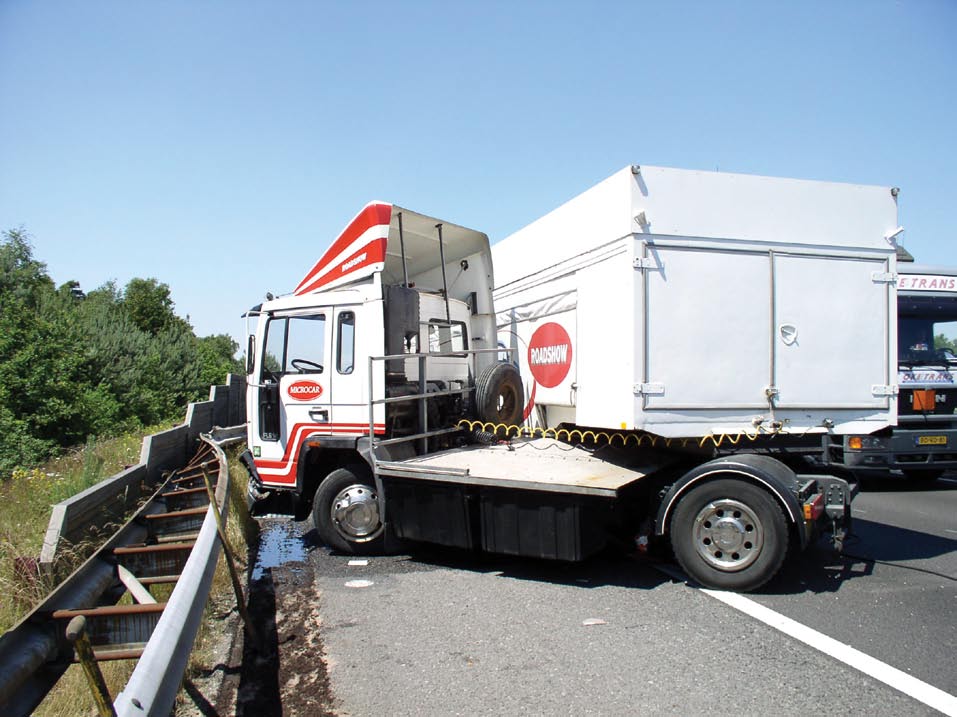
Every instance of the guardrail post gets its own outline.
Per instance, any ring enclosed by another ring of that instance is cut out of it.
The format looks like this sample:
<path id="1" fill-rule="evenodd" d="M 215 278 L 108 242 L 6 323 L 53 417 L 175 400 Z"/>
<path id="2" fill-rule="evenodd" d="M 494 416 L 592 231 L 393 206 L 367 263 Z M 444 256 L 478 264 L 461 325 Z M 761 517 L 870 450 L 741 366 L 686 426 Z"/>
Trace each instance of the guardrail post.
<path id="1" fill-rule="evenodd" d="M 201 466 L 211 509 L 215 519 L 218 534 L 237 601 L 237 607 L 246 629 L 253 641 L 258 645 L 260 644 L 259 634 L 247 612 L 243 590 L 238 575 L 227 541 L 221 515 L 215 499 L 215 492 L 208 471 L 208 465 L 205 461 Z"/>
<path id="2" fill-rule="evenodd" d="M 66 637 L 73 644 L 80 662 L 86 675 L 97 707 L 98 714 L 102 717 L 116 717 L 111 698 L 101 671 L 97 662 L 89 639 L 86 633 L 86 618 L 82 616 L 76 616 L 70 621 L 66 630 Z"/>

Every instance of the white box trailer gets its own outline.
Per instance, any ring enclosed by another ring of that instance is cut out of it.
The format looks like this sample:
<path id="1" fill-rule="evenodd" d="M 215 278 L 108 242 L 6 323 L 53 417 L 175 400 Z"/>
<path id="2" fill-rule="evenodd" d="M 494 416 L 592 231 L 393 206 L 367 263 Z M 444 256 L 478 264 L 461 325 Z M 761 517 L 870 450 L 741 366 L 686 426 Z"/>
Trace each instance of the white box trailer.
<path id="1" fill-rule="evenodd" d="M 336 550 L 367 553 L 385 549 L 393 538 L 541 558 L 580 560 L 610 544 L 668 545 L 693 580 L 715 587 L 748 591 L 776 574 L 791 546 L 803 549 L 825 530 L 840 544 L 850 518 L 848 483 L 821 471 L 822 436 L 881 429 L 895 422 L 894 312 L 895 200 L 891 189 L 630 166 L 490 249 L 486 235 L 378 201 L 361 211 L 292 293 L 256 306 L 257 327 L 248 345 L 250 495 L 259 501 L 271 492 L 292 494 L 303 517 L 310 510 L 321 538 Z"/>
<path id="2" fill-rule="evenodd" d="M 526 395 L 535 399 L 528 416 L 535 426 L 552 427 L 560 423 L 615 429 L 636 429 L 668 437 L 774 432 L 801 433 L 867 433 L 895 423 L 896 311 L 894 297 L 896 198 L 888 188 L 634 166 L 628 167 L 492 247 L 499 342 L 519 356 Z"/>

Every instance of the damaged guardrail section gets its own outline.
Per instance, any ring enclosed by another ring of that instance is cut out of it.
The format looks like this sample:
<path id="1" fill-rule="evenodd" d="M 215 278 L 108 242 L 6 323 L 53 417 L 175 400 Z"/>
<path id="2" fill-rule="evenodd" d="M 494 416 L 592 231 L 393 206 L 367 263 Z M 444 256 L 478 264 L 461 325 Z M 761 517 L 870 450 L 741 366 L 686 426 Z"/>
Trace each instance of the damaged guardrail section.
<path id="1" fill-rule="evenodd" d="M 208 432 L 215 426 L 237 426 L 245 423 L 245 377 L 229 374 L 225 385 L 210 386 L 210 400 L 188 404 L 184 423 L 171 429 L 144 438 L 141 451 L 140 462 L 76 495 L 53 506 L 51 515 L 40 556 L 40 568 L 47 574 L 52 574 L 58 553 L 64 545 L 81 541 L 90 525 L 102 525 L 119 519 L 133 509 L 141 497 L 147 492 L 144 488 L 158 482 L 163 472 L 179 468 L 187 461 L 200 434 Z"/>
<path id="2" fill-rule="evenodd" d="M 145 715 L 168 716 L 173 707 L 196 635 L 201 622 L 220 548 L 215 517 L 210 506 L 184 570 L 134 671 L 124 690 L 115 698 L 114 709 L 118 715 L 140 716 Z M 213 445 L 219 459 L 220 473 L 216 491 L 216 504 L 221 506 L 221 515 L 225 521 L 228 504 L 228 465 L 220 445 L 244 438 L 244 432 L 238 437 L 220 437 L 203 436 L 203 440 Z"/>

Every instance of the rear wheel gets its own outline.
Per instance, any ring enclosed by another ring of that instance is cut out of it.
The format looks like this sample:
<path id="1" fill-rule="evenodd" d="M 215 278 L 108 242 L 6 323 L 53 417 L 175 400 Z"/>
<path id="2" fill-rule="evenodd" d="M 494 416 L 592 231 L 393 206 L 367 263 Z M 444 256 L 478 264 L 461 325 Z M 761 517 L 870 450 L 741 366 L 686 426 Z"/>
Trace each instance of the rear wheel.
<path id="1" fill-rule="evenodd" d="M 676 559 L 688 575 L 702 585 L 724 590 L 749 591 L 760 587 L 778 572 L 788 552 L 789 539 L 786 520 L 778 503 L 767 491 L 751 483 L 734 479 L 719 479 L 700 485 L 682 497 L 675 510 L 670 529 L 671 542 Z"/>
<path id="2" fill-rule="evenodd" d="M 368 470 L 364 466 L 353 465 L 335 470 L 324 479 L 316 493 L 313 502 L 313 522 L 324 543 L 341 552 L 366 555 L 382 553 L 384 545 L 384 527 L 380 517 L 378 497 Z"/>

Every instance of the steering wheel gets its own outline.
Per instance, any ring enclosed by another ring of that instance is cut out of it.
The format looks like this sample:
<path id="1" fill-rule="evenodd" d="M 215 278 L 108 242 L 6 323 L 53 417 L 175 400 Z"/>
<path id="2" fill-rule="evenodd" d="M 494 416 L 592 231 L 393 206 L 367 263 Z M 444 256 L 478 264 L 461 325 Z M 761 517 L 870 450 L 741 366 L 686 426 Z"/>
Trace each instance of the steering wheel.
<path id="1" fill-rule="evenodd" d="M 319 364 L 309 360 L 298 358 L 290 360 L 291 366 L 302 373 L 309 372 L 307 371 L 323 372 L 323 366 Z"/>

